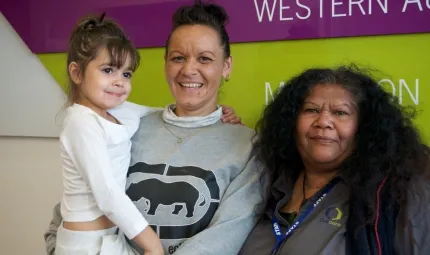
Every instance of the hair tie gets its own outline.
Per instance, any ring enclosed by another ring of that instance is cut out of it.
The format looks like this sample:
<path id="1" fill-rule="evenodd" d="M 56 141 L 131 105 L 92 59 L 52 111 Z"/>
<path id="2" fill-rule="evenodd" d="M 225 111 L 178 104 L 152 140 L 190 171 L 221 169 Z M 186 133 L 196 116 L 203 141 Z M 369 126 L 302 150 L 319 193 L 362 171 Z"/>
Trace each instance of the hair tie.
<path id="1" fill-rule="evenodd" d="M 85 25 L 84 26 L 84 30 L 91 30 L 98 26 L 100 26 L 102 22 L 103 22 L 106 15 L 106 12 L 103 12 L 99 19 L 93 18 L 87 21 Z"/>
<path id="2" fill-rule="evenodd" d="M 106 12 L 103 12 L 99 20 L 99 23 L 102 23 L 106 15 Z"/>
<path id="3" fill-rule="evenodd" d="M 95 20 L 91 19 L 92 20 L 87 21 L 85 25 L 84 24 L 84 29 L 86 30 L 90 30 L 92 29 L 97 25 Z"/>

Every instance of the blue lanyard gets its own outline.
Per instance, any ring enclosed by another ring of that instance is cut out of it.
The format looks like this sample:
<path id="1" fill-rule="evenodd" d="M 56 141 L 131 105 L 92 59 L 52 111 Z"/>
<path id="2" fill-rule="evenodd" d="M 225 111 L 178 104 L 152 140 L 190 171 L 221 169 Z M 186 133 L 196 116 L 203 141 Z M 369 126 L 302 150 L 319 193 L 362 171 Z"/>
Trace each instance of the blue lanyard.
<path id="1" fill-rule="evenodd" d="M 282 234 L 280 229 L 279 222 L 275 214 L 276 210 L 277 209 L 274 210 L 272 218 L 272 224 L 273 232 L 276 238 L 276 244 L 273 250 L 272 249 L 272 254 L 276 254 L 275 253 L 278 249 L 281 243 L 283 243 L 286 239 L 290 237 L 293 232 L 304 220 L 311 212 L 327 195 L 334 187 L 338 182 L 340 180 L 337 176 L 337 178 L 333 179 L 321 192 L 320 196 L 313 205 L 313 206 L 310 207 L 296 220 L 294 222 L 287 231 L 284 236 Z"/>

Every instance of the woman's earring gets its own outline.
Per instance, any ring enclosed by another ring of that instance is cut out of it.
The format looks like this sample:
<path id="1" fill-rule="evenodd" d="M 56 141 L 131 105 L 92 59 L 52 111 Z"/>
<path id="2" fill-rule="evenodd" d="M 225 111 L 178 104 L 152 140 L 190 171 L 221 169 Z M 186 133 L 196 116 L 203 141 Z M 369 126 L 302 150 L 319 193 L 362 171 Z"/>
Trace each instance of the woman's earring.
<path id="1" fill-rule="evenodd" d="M 230 75 L 228 75 L 225 77 L 225 81 L 228 82 L 230 79 Z"/>

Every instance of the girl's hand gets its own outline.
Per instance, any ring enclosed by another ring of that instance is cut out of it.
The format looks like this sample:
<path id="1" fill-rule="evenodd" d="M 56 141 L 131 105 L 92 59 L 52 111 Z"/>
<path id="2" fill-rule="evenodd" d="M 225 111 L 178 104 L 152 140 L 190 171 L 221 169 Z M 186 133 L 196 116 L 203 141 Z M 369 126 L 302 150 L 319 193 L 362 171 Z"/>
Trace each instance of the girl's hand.
<path id="1" fill-rule="evenodd" d="M 244 125 L 241 120 L 241 118 L 236 115 L 234 109 L 231 107 L 224 105 L 222 105 L 223 116 L 222 114 L 221 120 L 223 123 L 236 124 Z"/>

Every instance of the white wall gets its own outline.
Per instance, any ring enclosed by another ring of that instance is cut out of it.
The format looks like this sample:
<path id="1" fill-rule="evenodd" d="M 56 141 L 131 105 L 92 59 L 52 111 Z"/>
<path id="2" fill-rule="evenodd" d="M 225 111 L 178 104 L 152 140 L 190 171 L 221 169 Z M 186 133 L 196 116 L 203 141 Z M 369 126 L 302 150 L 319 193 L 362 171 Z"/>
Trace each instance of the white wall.
<path id="1" fill-rule="evenodd" d="M 0 136 L 19 136 L 42 137 L 58 137 L 61 129 L 62 117 L 59 113 L 65 101 L 65 97 L 63 92 L 59 86 L 43 65 L 36 55 L 32 53 L 0 12 L 0 91 Z"/>
<path id="2" fill-rule="evenodd" d="M 0 254 L 15 255 L 22 255 L 26 254 L 37 255 L 46 255 L 45 249 L 43 235 L 49 224 L 52 214 L 52 209 L 55 204 L 60 201 L 62 188 L 61 179 L 61 172 L 58 139 L 54 138 L 26 138 L 0 137 L 0 192 L 1 196 L 0 213 Z"/>
<path id="3" fill-rule="evenodd" d="M 60 161 L 58 139 L 62 119 L 61 115 L 55 120 L 64 103 L 65 98 L 63 93 L 58 85 L 36 56 L 29 51 L 27 47 L 0 12 L 0 149 L 0 193 L 1 197 L 0 210 L 0 254 L 15 255 L 27 254 L 38 255 L 46 255 L 43 236 L 47 229 L 52 216 L 52 208 L 60 199 L 62 190 Z"/>
<path id="4" fill-rule="evenodd" d="M 62 189 L 61 172 L 58 139 L 62 115 L 55 121 L 56 116 L 63 106 L 65 98 L 64 94 L 58 85 L 37 57 L 27 47 L 0 12 L 0 142 L 0 254 L 15 255 L 22 255 L 26 254 L 39 255 L 46 255 L 43 234 L 47 229 L 52 216 L 52 207 L 60 201 Z"/>

